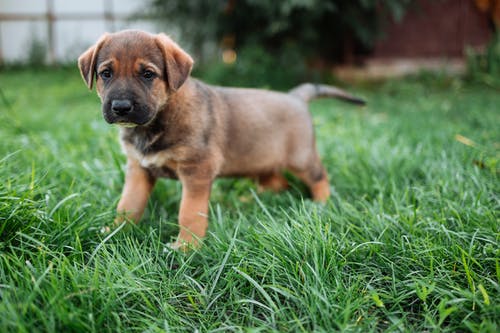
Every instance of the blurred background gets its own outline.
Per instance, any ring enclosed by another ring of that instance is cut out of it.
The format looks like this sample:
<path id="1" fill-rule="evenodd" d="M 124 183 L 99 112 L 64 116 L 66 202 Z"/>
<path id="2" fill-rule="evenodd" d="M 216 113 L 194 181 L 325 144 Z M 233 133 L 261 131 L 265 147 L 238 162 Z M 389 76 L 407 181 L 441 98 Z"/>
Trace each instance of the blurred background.
<path id="1" fill-rule="evenodd" d="M 497 29 L 500 23 L 500 0 L 287 0 L 279 1 L 257 0 L 152 0 L 148 1 L 132 0 L 0 0 L 0 66 L 17 66 L 74 65 L 77 57 L 103 33 L 129 28 L 143 29 L 152 32 L 167 32 L 192 54 L 196 62 L 195 73 L 210 82 L 232 85 L 269 86 L 276 88 L 288 88 L 301 80 L 365 80 L 400 76 L 427 70 L 472 76 L 491 84 L 497 84 L 500 71 L 500 50 Z"/>

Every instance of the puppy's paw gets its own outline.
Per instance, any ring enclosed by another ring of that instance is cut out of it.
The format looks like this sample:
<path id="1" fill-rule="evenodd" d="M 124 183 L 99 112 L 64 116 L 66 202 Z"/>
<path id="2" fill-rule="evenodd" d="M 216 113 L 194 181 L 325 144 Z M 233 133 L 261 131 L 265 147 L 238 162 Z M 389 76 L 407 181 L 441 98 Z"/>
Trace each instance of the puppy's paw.
<path id="1" fill-rule="evenodd" d="M 180 243 L 176 241 L 176 242 L 171 243 L 167 243 L 165 249 L 164 247 L 164 252 L 168 252 L 170 250 L 176 251 L 183 248 L 183 244 Z"/>
<path id="2" fill-rule="evenodd" d="M 165 248 L 164 251 L 165 253 L 168 249 L 176 251 L 180 251 L 185 253 L 191 250 L 195 250 L 200 248 L 200 243 L 194 239 L 190 240 L 191 241 L 181 240 L 179 239 L 172 243 L 167 243 L 167 248 Z"/>
<path id="3" fill-rule="evenodd" d="M 325 179 L 324 179 L 317 182 L 311 186 L 311 190 L 313 199 L 314 201 L 325 205 L 330 198 L 331 193 L 329 184 L 327 180 Z"/>
<path id="4" fill-rule="evenodd" d="M 111 228 L 109 226 L 105 226 L 101 228 L 100 231 L 101 234 L 109 234 L 111 232 Z"/>

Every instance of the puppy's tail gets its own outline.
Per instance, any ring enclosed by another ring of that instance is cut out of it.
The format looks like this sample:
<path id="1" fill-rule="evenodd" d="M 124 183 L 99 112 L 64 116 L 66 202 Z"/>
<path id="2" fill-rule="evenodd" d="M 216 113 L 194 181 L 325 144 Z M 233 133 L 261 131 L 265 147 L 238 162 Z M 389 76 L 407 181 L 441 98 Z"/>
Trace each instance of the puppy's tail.
<path id="1" fill-rule="evenodd" d="M 340 89 L 333 86 L 326 85 L 320 84 L 304 83 L 296 87 L 289 91 L 289 95 L 290 94 L 299 98 L 307 102 L 313 99 L 318 98 L 326 97 L 335 98 L 341 99 L 355 104 L 362 105 L 366 105 L 365 101 L 348 93 L 345 91 Z"/>

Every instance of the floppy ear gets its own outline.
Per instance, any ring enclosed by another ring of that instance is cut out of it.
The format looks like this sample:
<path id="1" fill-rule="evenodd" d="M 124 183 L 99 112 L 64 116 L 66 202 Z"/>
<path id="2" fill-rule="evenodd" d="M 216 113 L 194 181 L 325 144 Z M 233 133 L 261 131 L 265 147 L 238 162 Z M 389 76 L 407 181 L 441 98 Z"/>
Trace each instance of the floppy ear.
<path id="1" fill-rule="evenodd" d="M 97 42 L 96 44 L 92 46 L 83 53 L 78 59 L 78 65 L 82 77 L 85 82 L 90 90 L 92 90 L 95 73 L 95 67 L 98 53 L 105 41 L 107 40 L 108 34 L 104 34 Z"/>
<path id="2" fill-rule="evenodd" d="M 181 87 L 190 74 L 193 64 L 193 59 L 173 41 L 165 34 L 161 33 L 155 36 L 155 40 L 163 55 L 166 69 L 166 75 L 169 88 L 175 91 Z"/>

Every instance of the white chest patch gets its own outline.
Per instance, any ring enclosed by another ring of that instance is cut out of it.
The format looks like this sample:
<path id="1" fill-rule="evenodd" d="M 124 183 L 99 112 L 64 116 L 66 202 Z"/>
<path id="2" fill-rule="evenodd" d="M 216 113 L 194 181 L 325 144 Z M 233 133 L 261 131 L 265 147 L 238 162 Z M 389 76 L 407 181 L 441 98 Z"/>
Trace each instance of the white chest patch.
<path id="1" fill-rule="evenodd" d="M 144 155 L 142 155 L 142 159 L 139 159 L 141 166 L 146 167 L 144 168 L 160 167 L 164 166 L 169 159 L 169 157 L 167 153 L 161 152 L 159 153 Z"/>
<path id="2" fill-rule="evenodd" d="M 171 152 L 167 151 L 163 151 L 155 153 L 147 154 L 145 155 L 138 151 L 133 145 L 126 143 L 122 142 L 122 147 L 125 153 L 130 156 L 136 158 L 141 166 L 145 168 L 160 168 L 166 165 L 168 162 L 173 160 L 173 156 Z"/>

